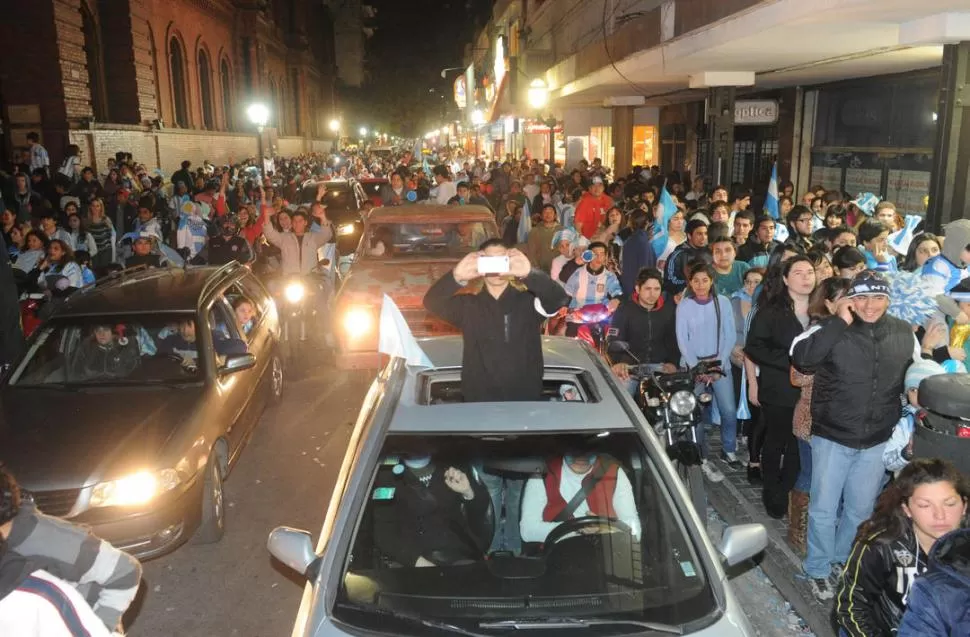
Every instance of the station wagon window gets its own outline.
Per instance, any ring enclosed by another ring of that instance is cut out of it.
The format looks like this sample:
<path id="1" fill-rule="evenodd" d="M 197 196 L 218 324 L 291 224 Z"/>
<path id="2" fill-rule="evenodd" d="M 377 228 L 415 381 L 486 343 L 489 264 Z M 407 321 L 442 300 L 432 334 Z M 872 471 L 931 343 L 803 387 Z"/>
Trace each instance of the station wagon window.
<path id="1" fill-rule="evenodd" d="M 252 289 L 244 289 L 239 281 L 228 288 L 225 293 L 226 300 L 235 314 L 235 321 L 241 336 L 249 340 L 254 330 L 260 323 L 264 315 L 265 302 L 260 302 Z"/>
<path id="2" fill-rule="evenodd" d="M 566 369 L 551 369 L 547 368 L 543 378 L 542 401 L 553 402 L 571 402 L 596 403 L 601 400 L 589 372 Z M 419 381 L 417 403 L 430 405 L 462 403 L 460 370 L 421 374 Z"/>
<path id="3" fill-rule="evenodd" d="M 388 222 L 377 221 L 370 225 L 363 245 L 367 247 L 363 257 L 376 259 L 397 258 L 460 257 L 478 249 L 479 245 L 486 240 L 496 236 L 495 225 L 476 221 L 463 222 L 449 221 L 430 221 Z"/>
<path id="4" fill-rule="evenodd" d="M 86 317 L 66 317 L 54 320 L 41 327 L 27 352 L 10 377 L 10 384 L 24 386 L 54 386 L 177 383 L 192 382 L 202 379 L 198 363 L 197 324 L 192 314 L 110 315 Z"/>
<path id="5" fill-rule="evenodd" d="M 473 436 L 428 433 L 387 436 L 360 512 L 343 569 L 334 617 L 361 628 L 401 634 L 424 634 L 414 618 L 447 624 L 475 634 L 504 635 L 502 622 L 515 621 L 541 628 L 544 617 L 575 621 L 575 627 L 556 627 L 555 635 L 621 634 L 642 631 L 635 622 L 662 624 L 658 632 L 679 633 L 685 624 L 714 622 L 717 604 L 697 548 L 701 540 L 691 538 L 672 493 L 637 432 L 599 430 L 586 433 L 488 434 Z M 590 482 L 588 496 L 571 505 L 567 492 Z"/>

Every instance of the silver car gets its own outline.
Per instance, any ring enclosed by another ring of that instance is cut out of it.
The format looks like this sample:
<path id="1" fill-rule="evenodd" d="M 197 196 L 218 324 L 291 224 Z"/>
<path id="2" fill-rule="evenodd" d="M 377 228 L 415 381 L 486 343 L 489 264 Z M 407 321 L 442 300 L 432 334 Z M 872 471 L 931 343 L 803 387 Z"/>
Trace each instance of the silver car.
<path id="1" fill-rule="evenodd" d="M 308 579 L 292 636 L 387 635 L 507 635 L 511 629 L 544 631 L 556 637 L 574 635 L 675 634 L 733 636 L 754 635 L 730 588 L 722 565 L 734 566 L 765 550 L 767 535 L 762 525 L 729 526 L 715 548 L 659 442 L 632 401 L 595 352 L 573 339 L 544 339 L 544 396 L 541 402 L 463 403 L 460 385 L 461 337 L 438 337 L 418 341 L 435 366 L 430 369 L 409 368 L 395 358 L 369 388 L 350 441 L 315 550 L 310 533 L 280 526 L 269 535 L 269 552 Z"/>

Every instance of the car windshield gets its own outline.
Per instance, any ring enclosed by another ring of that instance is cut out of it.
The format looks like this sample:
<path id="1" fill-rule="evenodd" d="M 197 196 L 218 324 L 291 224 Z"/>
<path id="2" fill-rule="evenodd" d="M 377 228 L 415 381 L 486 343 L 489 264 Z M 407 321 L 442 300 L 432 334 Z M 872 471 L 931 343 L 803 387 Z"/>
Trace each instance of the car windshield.
<path id="1" fill-rule="evenodd" d="M 642 631 L 646 621 L 662 632 L 711 616 L 717 605 L 705 568 L 664 483 L 639 434 L 628 431 L 603 431 L 581 434 L 484 435 L 472 437 L 426 434 L 388 437 L 366 499 L 347 558 L 335 613 L 341 620 L 375 630 L 391 621 L 418 617 L 482 634 L 501 634 L 511 620 L 536 629 L 549 617 L 557 620 L 555 635 L 588 634 L 589 626 L 614 626 L 610 634 Z M 408 631 L 405 621 L 400 621 L 399 631 Z"/>
<path id="2" fill-rule="evenodd" d="M 326 214 L 334 221 L 339 220 L 343 221 L 345 216 L 357 214 L 358 208 L 356 199 L 349 183 L 337 185 L 331 184 L 327 184 L 327 191 L 322 202 L 326 205 Z"/>
<path id="3" fill-rule="evenodd" d="M 364 257 L 373 259 L 434 257 L 439 256 L 459 258 L 477 249 L 486 240 L 496 236 L 495 225 L 490 223 L 474 222 L 421 221 L 423 222 L 391 223 L 376 222 L 370 226 L 364 241 Z"/>
<path id="4" fill-rule="evenodd" d="M 192 314 L 128 316 L 114 315 L 57 319 L 41 327 L 24 358 L 10 377 L 10 384 L 20 386 L 89 385 L 179 383 L 200 381 L 198 345 L 196 341 L 197 325 Z M 213 335 L 216 351 L 232 351 L 235 340 L 229 338 L 229 332 L 217 327 Z"/>

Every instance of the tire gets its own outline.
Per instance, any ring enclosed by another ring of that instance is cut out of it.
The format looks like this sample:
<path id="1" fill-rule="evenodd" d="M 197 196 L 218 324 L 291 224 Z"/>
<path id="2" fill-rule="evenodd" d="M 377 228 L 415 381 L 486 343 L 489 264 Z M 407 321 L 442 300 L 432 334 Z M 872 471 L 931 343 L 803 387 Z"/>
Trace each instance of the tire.
<path id="1" fill-rule="evenodd" d="M 285 384 L 285 368 L 283 362 L 279 353 L 274 352 L 272 356 L 268 370 L 269 376 L 267 385 L 268 389 L 268 403 L 271 405 L 278 405 L 282 400 Z"/>
<path id="2" fill-rule="evenodd" d="M 686 465 L 678 463 L 678 471 L 679 475 L 690 494 L 691 502 L 702 521 L 706 521 L 707 509 L 706 487 L 705 486 L 703 473 L 700 465 Z"/>
<path id="3" fill-rule="evenodd" d="M 209 544 L 218 542 L 223 537 L 225 530 L 225 506 L 222 474 L 218 457 L 213 451 L 206 467 L 206 475 L 203 490 L 201 509 L 201 521 L 193 539 L 194 544 Z"/>

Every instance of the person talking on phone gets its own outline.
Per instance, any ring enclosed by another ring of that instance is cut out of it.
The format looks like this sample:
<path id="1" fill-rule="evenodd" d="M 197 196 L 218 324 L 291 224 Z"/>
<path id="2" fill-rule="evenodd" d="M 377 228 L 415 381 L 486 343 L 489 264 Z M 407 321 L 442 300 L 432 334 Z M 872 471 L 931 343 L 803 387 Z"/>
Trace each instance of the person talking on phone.
<path id="1" fill-rule="evenodd" d="M 816 598 L 823 602 L 834 597 L 831 574 L 841 571 L 849 556 L 858 526 L 869 517 L 882 486 L 884 473 L 883 452 L 901 415 L 905 372 L 912 362 L 921 359 L 921 348 L 909 324 L 886 313 L 890 300 L 890 286 L 882 276 L 871 270 L 864 270 L 853 279 L 847 294 L 836 303 L 834 316 L 824 319 L 795 338 L 790 349 L 792 362 L 799 371 L 815 374 L 812 405 L 812 479 L 808 520 L 807 555 L 804 568 Z"/>
<path id="2" fill-rule="evenodd" d="M 569 299 L 564 290 L 543 272 L 533 268 L 527 256 L 519 250 L 505 248 L 501 239 L 493 238 L 482 243 L 478 251 L 466 255 L 453 270 L 434 283 L 423 298 L 426 309 L 461 330 L 463 335 L 463 352 L 461 384 L 464 402 L 519 401 L 537 401 L 541 399 L 543 368 L 540 328 L 544 319 L 567 305 Z M 456 294 L 468 285 L 471 293 Z"/>

